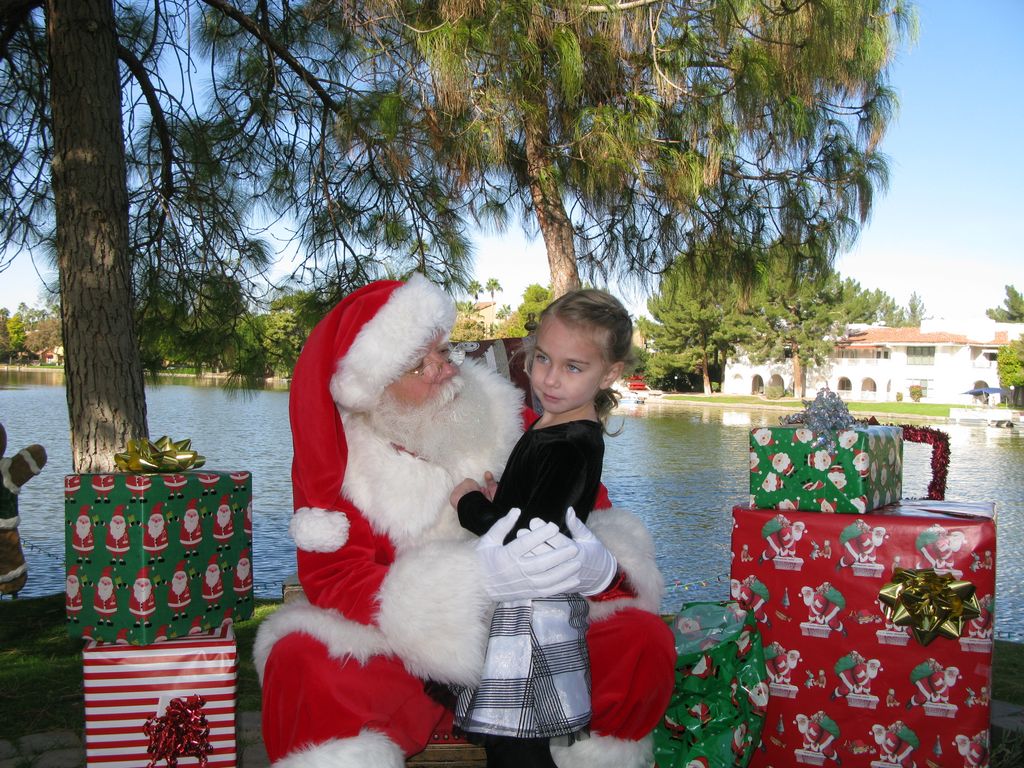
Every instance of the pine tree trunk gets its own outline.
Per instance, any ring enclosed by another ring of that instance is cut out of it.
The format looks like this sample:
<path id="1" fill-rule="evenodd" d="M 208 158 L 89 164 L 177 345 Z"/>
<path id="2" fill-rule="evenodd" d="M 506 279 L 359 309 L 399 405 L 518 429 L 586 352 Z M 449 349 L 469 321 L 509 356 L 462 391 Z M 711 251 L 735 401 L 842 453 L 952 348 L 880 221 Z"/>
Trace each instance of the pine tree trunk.
<path id="1" fill-rule="evenodd" d="M 74 470 L 82 473 L 113 469 L 113 453 L 123 449 L 128 438 L 147 436 L 145 395 L 141 361 L 134 328 L 128 236 L 128 206 L 120 89 L 113 0 L 48 0 L 46 7 L 54 145 L 52 180 L 56 212 L 56 248 L 60 280 L 62 329 L 65 349 L 65 374 Z"/>
<path id="2" fill-rule="evenodd" d="M 540 230 L 544 240 L 550 269 L 552 298 L 556 298 L 581 287 L 576 261 L 572 225 L 566 212 L 555 176 L 556 172 L 552 164 L 548 163 L 540 127 L 531 125 L 528 117 L 525 134 L 527 172 L 531 194 Z"/>
<path id="3" fill-rule="evenodd" d="M 709 370 L 710 361 L 705 347 L 704 351 L 702 353 L 702 374 L 704 395 L 709 396 L 712 394 Z"/>
<path id="4" fill-rule="evenodd" d="M 793 367 L 793 385 L 794 395 L 802 400 L 805 396 L 805 385 L 804 381 L 805 375 L 800 355 L 794 346 L 792 357 Z"/>

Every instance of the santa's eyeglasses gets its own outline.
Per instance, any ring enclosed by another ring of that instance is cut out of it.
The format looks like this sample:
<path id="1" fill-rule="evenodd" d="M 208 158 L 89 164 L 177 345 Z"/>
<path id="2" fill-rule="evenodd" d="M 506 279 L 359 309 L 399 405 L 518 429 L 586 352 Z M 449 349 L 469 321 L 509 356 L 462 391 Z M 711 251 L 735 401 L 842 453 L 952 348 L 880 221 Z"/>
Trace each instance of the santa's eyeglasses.
<path id="1" fill-rule="evenodd" d="M 442 370 L 447 363 L 456 366 L 461 365 L 465 358 L 465 350 L 458 345 L 448 345 L 432 351 L 417 363 L 415 367 L 407 371 L 405 375 L 418 376 L 430 381 L 440 378 Z"/>

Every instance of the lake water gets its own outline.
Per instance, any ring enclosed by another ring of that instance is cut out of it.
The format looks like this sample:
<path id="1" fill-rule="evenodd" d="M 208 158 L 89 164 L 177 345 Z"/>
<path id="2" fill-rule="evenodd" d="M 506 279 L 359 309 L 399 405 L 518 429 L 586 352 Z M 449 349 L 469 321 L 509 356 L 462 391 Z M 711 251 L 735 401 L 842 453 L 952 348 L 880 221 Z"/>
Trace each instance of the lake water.
<path id="1" fill-rule="evenodd" d="M 746 502 L 748 475 L 748 431 L 755 426 L 778 424 L 779 412 L 658 404 L 622 411 L 623 433 L 606 441 L 604 480 L 615 503 L 641 515 L 655 536 L 659 564 L 669 586 L 662 610 L 672 613 L 685 601 L 727 599 L 732 506 Z M 260 391 L 237 395 L 220 388 L 171 383 L 146 385 L 151 437 L 190 438 L 211 469 L 253 471 L 255 592 L 262 597 L 280 597 L 282 579 L 295 570 L 294 547 L 286 533 L 291 513 L 290 476 L 291 446 L 286 391 Z M 46 447 L 50 459 L 44 471 L 23 488 L 20 498 L 21 527 L 31 574 L 22 597 L 50 594 L 63 591 L 63 477 L 71 465 L 65 393 L 61 373 L 11 373 L 0 370 L 0 418 L 9 436 L 7 455 L 34 441 Z M 998 510 L 997 637 L 1024 641 L 1024 435 L 1021 430 L 940 424 L 950 434 L 952 451 L 947 492 L 950 500 L 996 501 Z M 929 445 L 905 444 L 904 496 L 924 496 L 931 475 Z"/>

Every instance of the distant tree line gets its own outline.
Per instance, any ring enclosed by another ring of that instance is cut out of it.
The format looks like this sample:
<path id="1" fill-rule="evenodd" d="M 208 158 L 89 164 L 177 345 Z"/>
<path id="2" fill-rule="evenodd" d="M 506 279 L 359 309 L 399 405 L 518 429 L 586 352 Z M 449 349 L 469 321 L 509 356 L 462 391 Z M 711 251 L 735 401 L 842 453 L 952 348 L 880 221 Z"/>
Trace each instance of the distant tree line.
<path id="1" fill-rule="evenodd" d="M 719 389 L 727 361 L 741 350 L 754 362 L 792 360 L 795 380 L 800 381 L 799 370 L 825 362 L 850 323 L 878 324 L 893 327 L 917 327 L 925 317 L 926 308 L 915 292 L 903 308 L 885 291 L 866 289 L 855 280 L 832 273 L 823 278 L 794 279 L 785 272 L 766 278 L 761 286 L 748 292 L 735 282 L 704 283 L 681 268 L 670 270 L 647 306 L 652 319 L 638 318 L 637 325 L 646 344 L 637 350 L 639 368 L 651 386 L 670 390 L 701 389 L 708 394 Z M 241 385 L 260 386 L 267 377 L 289 378 L 306 337 L 330 306 L 317 291 L 280 287 L 265 311 L 252 311 L 227 285 L 219 297 L 211 296 L 207 308 L 218 316 L 210 321 L 200 311 L 186 316 L 184 324 L 141 322 L 140 352 L 148 372 L 181 369 L 230 373 Z M 484 284 L 470 280 L 466 292 L 473 300 L 456 301 L 458 313 L 451 339 L 459 341 L 526 336 L 542 311 L 554 298 L 551 288 L 532 283 L 525 290 L 516 309 L 506 304 L 495 312 L 495 322 L 486 326 L 474 299 L 502 290 L 499 282 L 492 277 Z M 31 308 L 22 302 L 13 314 L 0 307 L 0 359 L 27 360 L 61 344 L 58 307 Z M 1001 385 L 1024 391 L 1024 340 L 1018 339 L 1000 350 L 998 362 Z M 1024 300 L 1013 286 L 1006 286 L 1005 305 L 987 310 L 988 317 L 1001 322 L 1024 323 Z M 224 333 L 224 312 L 237 313 L 228 333 Z"/>

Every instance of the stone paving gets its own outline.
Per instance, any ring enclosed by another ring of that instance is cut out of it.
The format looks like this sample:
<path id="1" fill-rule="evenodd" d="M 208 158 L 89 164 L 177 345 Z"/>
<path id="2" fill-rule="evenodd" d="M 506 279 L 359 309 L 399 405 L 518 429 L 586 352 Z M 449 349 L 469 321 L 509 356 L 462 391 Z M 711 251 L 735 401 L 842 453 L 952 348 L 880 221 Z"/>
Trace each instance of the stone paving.
<path id="1" fill-rule="evenodd" d="M 84 768 L 86 764 L 84 743 L 80 734 L 68 729 L 24 736 L 14 741 L 0 740 L 0 768 Z M 239 768 L 269 768 L 270 763 L 263 745 L 260 730 L 260 716 L 258 712 L 241 712 L 238 717 L 237 731 L 238 763 Z M 992 739 L 995 744 L 1010 733 L 1024 734 L 1024 707 L 997 701 L 993 701 L 991 717 Z"/>

